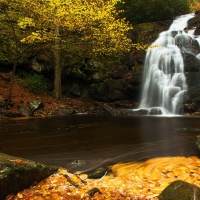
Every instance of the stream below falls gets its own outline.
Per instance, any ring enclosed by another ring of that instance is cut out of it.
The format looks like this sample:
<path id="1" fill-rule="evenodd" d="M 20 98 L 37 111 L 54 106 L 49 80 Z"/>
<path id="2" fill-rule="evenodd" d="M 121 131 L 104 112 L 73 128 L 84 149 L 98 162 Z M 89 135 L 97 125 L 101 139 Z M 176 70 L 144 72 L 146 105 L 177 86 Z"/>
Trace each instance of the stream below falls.
<path id="1" fill-rule="evenodd" d="M 70 115 L 65 117 L 43 118 L 17 119 L 4 122 L 0 122 L 0 152 L 32 160 L 46 164 L 55 165 L 63 167 L 67 167 L 70 162 L 76 159 L 87 160 L 90 164 L 89 168 L 95 168 L 101 166 L 105 166 L 121 162 L 138 161 L 143 161 L 151 158 L 165 156 L 199 156 L 200 152 L 195 145 L 196 137 L 200 132 L 199 117 L 191 117 L 179 116 L 175 117 L 149 116 L 125 117 L 101 116 L 75 115 Z"/>

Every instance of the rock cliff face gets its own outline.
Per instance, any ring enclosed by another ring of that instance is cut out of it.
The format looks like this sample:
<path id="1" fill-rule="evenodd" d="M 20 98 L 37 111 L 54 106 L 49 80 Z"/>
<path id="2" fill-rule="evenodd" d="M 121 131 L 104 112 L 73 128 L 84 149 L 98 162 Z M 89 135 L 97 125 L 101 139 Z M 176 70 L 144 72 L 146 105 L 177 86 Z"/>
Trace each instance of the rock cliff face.
<path id="1" fill-rule="evenodd" d="M 199 57 L 200 50 L 195 41 L 194 40 L 190 42 L 193 42 L 192 52 L 183 52 L 184 63 L 185 67 L 185 73 L 188 85 L 187 96 L 184 106 L 184 110 L 187 115 L 187 113 L 191 114 L 198 115 L 200 114 L 200 55 Z M 199 34 L 200 36 L 200 11 L 197 11 L 194 18 L 190 19 L 188 22 L 188 28 L 190 29 L 194 29 L 195 27 L 194 35 L 198 36 Z"/>

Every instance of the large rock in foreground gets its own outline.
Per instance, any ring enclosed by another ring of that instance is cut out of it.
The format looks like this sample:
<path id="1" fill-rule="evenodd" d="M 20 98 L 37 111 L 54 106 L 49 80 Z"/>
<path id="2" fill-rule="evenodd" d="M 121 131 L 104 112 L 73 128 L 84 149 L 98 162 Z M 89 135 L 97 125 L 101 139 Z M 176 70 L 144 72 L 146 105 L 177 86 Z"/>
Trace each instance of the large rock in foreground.
<path id="1" fill-rule="evenodd" d="M 58 167 L 50 166 L 45 165 L 40 163 L 36 163 L 36 162 L 8 155 L 0 153 L 0 200 L 5 200 L 6 196 L 10 194 L 16 193 L 24 189 L 29 187 L 34 183 L 36 183 L 47 177 L 51 175 L 58 170 Z"/>
<path id="2" fill-rule="evenodd" d="M 186 182 L 180 180 L 172 182 L 168 187 L 167 187 L 163 190 L 159 197 L 159 200 L 200 200 L 200 188 L 192 184 L 190 184 Z"/>

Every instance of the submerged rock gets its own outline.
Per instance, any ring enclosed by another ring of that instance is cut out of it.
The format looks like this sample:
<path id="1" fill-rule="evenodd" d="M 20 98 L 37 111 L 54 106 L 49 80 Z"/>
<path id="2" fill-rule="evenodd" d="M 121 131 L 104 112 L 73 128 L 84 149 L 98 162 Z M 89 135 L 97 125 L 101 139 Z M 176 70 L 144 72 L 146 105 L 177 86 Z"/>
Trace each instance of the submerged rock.
<path id="1" fill-rule="evenodd" d="M 101 178 L 105 175 L 106 175 L 107 171 L 104 167 L 100 167 L 98 168 L 94 171 L 88 174 L 88 178 L 92 179 L 96 179 Z"/>
<path id="2" fill-rule="evenodd" d="M 24 159 L 18 157 L 14 157 L 6 154 L 0 153 L 0 200 L 4 200 L 8 195 L 16 193 L 29 187 L 34 183 L 36 183 L 42 180 L 51 175 L 58 170 L 58 167 L 50 166 L 45 165 L 40 163 L 36 163 L 36 162 Z"/>
<path id="3" fill-rule="evenodd" d="M 152 108 L 149 113 L 151 115 L 162 115 L 162 110 L 159 108 Z"/>
<path id="4" fill-rule="evenodd" d="M 68 165 L 67 163 L 67 168 L 72 171 L 74 172 L 75 171 L 82 171 L 87 170 L 90 166 L 90 162 L 83 160 L 75 160 L 71 161 Z"/>
<path id="5" fill-rule="evenodd" d="M 179 180 L 172 182 L 169 186 L 165 188 L 159 196 L 159 200 L 193 200 L 200 200 L 200 188 L 192 184 L 186 182 L 184 181 Z"/>

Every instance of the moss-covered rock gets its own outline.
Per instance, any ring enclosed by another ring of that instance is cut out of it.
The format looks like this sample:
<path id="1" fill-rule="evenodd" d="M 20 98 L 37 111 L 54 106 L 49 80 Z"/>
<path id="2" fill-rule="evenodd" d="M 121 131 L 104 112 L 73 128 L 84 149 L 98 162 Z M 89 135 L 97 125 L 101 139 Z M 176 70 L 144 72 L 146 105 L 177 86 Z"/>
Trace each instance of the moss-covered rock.
<path id="1" fill-rule="evenodd" d="M 9 194 L 13 194 L 18 192 L 24 189 L 29 187 L 34 183 L 36 183 L 47 177 L 51 175 L 58 170 L 58 167 L 50 166 L 45 165 L 40 163 L 36 163 L 36 162 L 20 158 L 11 156 L 6 154 L 0 153 L 0 200 L 4 200 Z"/>
<path id="2" fill-rule="evenodd" d="M 159 197 L 159 200 L 191 200 L 195 199 L 196 200 L 200 200 L 200 188 L 192 184 L 190 184 L 186 182 L 179 180 L 172 182 L 170 185 L 163 190 Z"/>

